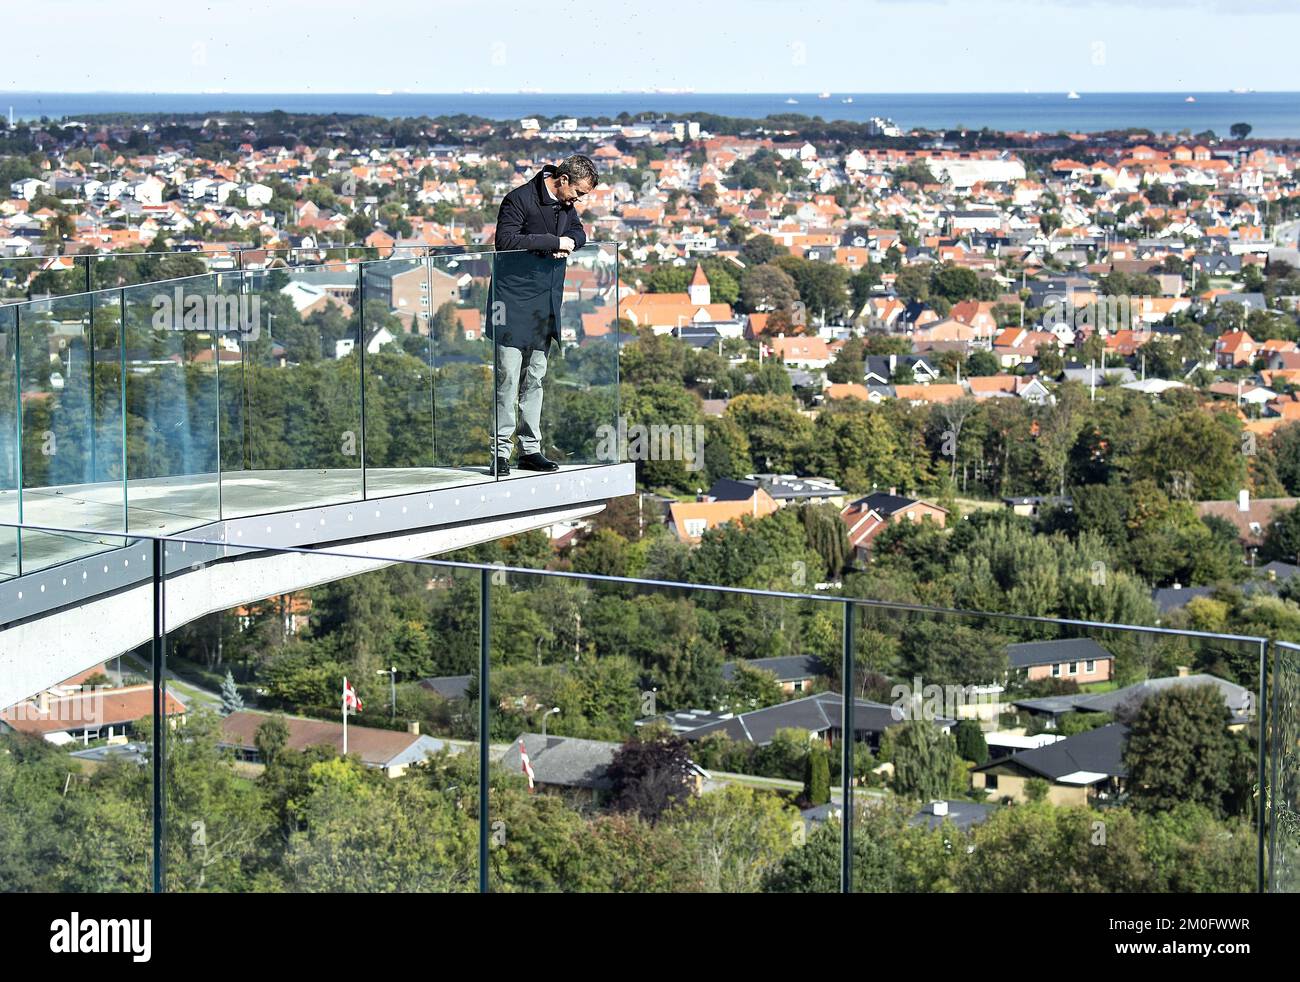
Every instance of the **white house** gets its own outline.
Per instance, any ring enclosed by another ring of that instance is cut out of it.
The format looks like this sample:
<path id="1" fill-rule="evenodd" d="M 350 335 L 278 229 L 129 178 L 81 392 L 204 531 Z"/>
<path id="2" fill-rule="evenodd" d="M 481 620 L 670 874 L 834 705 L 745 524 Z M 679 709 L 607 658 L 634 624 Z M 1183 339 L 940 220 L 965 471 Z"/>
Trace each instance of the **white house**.
<path id="1" fill-rule="evenodd" d="M 12 197 L 24 200 L 31 201 L 38 193 L 49 190 L 49 185 L 44 182 L 34 178 L 25 178 L 11 183 L 10 192 Z"/>

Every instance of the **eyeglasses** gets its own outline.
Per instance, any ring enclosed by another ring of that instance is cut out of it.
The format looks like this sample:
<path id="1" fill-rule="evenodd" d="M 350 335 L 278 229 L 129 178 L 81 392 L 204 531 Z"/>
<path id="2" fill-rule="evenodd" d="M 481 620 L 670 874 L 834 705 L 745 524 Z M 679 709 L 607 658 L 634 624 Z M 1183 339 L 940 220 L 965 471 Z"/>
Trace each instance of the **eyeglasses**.
<path id="1" fill-rule="evenodd" d="M 590 193 L 593 188 L 589 186 L 586 190 L 582 190 L 580 185 L 572 182 L 566 177 L 564 178 L 565 186 L 574 191 L 574 200 L 580 199 Z"/>

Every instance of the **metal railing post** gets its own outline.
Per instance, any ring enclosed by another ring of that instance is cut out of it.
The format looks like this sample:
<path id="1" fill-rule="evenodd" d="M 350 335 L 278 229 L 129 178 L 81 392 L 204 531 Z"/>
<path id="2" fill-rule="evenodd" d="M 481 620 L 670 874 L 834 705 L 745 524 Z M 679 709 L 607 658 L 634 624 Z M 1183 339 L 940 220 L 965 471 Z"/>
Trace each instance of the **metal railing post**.
<path id="1" fill-rule="evenodd" d="M 841 893 L 853 893 L 853 794 L 852 790 L 854 747 L 854 689 L 855 607 L 850 601 L 844 601 L 843 608 L 842 697 L 841 750 L 842 824 Z"/>
<path id="2" fill-rule="evenodd" d="M 92 292 L 91 255 L 86 255 L 85 285 L 88 301 L 88 321 L 86 343 L 88 358 L 89 384 L 89 411 L 91 474 L 91 483 L 97 483 L 99 479 L 99 472 L 97 464 L 97 412 L 96 389 L 96 353 L 94 320 L 96 299 Z"/>
<path id="3" fill-rule="evenodd" d="M 1266 747 L 1269 720 L 1267 687 L 1268 681 L 1267 650 L 1270 642 L 1261 641 L 1259 645 L 1259 661 L 1258 678 L 1259 682 L 1258 713 L 1258 749 L 1257 774 L 1259 791 L 1257 814 L 1257 892 L 1265 892 L 1265 855 L 1266 815 L 1271 809 L 1268 803 L 1272 788 L 1265 780 L 1267 753 Z"/>
<path id="4" fill-rule="evenodd" d="M 1281 651 L 1275 639 L 1271 643 L 1273 657 L 1271 678 L 1272 684 L 1271 700 L 1272 704 L 1269 714 L 1271 737 L 1269 741 L 1271 762 L 1266 798 L 1261 790 L 1261 803 L 1267 800 L 1267 867 L 1264 871 L 1264 892 L 1276 891 L 1277 881 L 1276 872 L 1277 819 L 1276 792 L 1278 785 L 1278 768 L 1282 745 L 1282 735 L 1279 728 L 1279 692 L 1281 688 Z M 1264 731 L 1260 732 L 1261 745 L 1264 740 Z"/>
<path id="5" fill-rule="evenodd" d="M 365 301 L 364 277 L 366 263 L 363 261 L 358 264 L 358 343 L 360 431 L 355 445 L 360 457 L 362 501 L 366 499 L 366 352 L 367 343 L 364 307 Z"/>
<path id="6" fill-rule="evenodd" d="M 17 520 L 20 527 L 24 522 L 24 478 L 22 449 L 23 445 L 23 408 L 22 389 L 23 383 L 21 329 L 21 304 L 15 304 L 14 309 L 14 320 L 15 398 L 15 441 L 14 445 L 15 463 L 14 473 L 17 492 Z M 16 573 L 21 576 L 23 569 L 23 531 L 21 527 L 15 530 L 16 540 Z"/>
<path id="7" fill-rule="evenodd" d="M 485 568 L 480 570 L 480 625 L 479 682 L 479 893 L 489 893 L 488 862 L 490 826 L 489 803 L 490 730 L 489 711 L 490 686 L 489 677 L 490 643 L 490 613 L 491 573 Z"/>
<path id="8" fill-rule="evenodd" d="M 163 542 L 153 538 L 152 592 L 153 604 L 152 669 L 153 675 L 153 854 L 153 893 L 164 893 L 165 766 L 167 717 L 166 712 L 166 654 L 164 604 L 165 588 L 163 577 Z"/>
<path id="9" fill-rule="evenodd" d="M 433 330 L 434 314 L 434 299 L 432 277 L 432 258 L 429 248 L 425 247 L 423 262 L 425 269 L 426 294 L 430 308 L 427 323 L 427 369 L 429 376 L 430 410 L 431 466 L 438 467 L 436 388 L 436 354 L 435 347 L 437 340 Z"/>
<path id="10" fill-rule="evenodd" d="M 119 314 L 120 324 L 118 332 L 119 381 L 121 452 L 121 467 L 123 499 L 122 526 L 124 531 L 128 530 L 129 522 L 129 484 L 127 381 L 126 339 L 127 335 L 127 306 L 125 300 L 125 287 L 119 289 Z"/>

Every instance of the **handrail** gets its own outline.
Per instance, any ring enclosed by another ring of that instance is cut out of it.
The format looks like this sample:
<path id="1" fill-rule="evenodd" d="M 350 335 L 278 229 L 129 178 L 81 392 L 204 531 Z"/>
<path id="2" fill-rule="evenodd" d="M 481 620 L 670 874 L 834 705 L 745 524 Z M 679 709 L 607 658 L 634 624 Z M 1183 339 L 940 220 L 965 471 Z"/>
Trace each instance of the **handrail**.
<path id="1" fill-rule="evenodd" d="M 109 294 L 146 286 L 160 286 L 210 276 L 237 276 L 249 274 L 261 275 L 277 271 L 278 268 L 243 269 L 238 267 L 137 282 L 25 299 L 0 299 L 0 306 L 8 308 L 50 303 L 101 294 Z M 334 266 L 347 266 L 402 261 L 476 259 L 488 256 L 525 254 L 529 250 L 502 250 L 486 247 L 479 251 L 435 253 L 405 257 L 390 256 L 372 259 L 360 257 L 326 259 L 287 268 L 295 270 Z M 87 258 L 112 258 L 127 254 L 119 253 L 87 254 L 65 257 L 11 257 L 12 259 Z M 620 242 L 589 240 L 582 248 L 610 247 L 619 248 Z M 185 256 L 197 253 L 169 252 L 165 253 L 138 253 L 143 256 Z M 372 249 L 404 247 L 362 247 Z M 299 251 L 321 251 L 301 248 Z M 0 258 L 0 265 L 9 260 Z M 426 249 L 434 249 L 443 247 L 422 247 Z"/>
<path id="2" fill-rule="evenodd" d="M 665 589 L 672 589 L 835 604 L 849 603 L 858 607 L 937 616 L 1000 619 L 1026 623 L 1182 637 L 1200 640 L 1268 644 L 1270 640 L 1265 637 L 1067 618 L 954 608 L 871 599 L 838 594 L 813 594 L 634 577 L 510 566 L 503 563 L 486 563 L 428 558 L 414 558 L 351 552 L 334 546 L 308 547 L 195 538 L 174 534 L 157 535 L 145 532 L 67 528 L 0 521 L 0 527 L 65 535 L 94 535 L 123 540 L 173 542 L 210 548 L 217 547 L 249 553 L 271 552 L 321 555 L 338 558 L 523 575 Z M 1300 645 L 1289 646 L 1300 652 Z"/>

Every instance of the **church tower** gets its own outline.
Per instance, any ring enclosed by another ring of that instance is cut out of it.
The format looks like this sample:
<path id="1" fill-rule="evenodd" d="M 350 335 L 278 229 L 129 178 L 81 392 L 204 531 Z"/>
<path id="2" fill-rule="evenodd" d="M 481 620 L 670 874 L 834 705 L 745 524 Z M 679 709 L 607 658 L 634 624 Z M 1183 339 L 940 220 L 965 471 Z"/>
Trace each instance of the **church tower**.
<path id="1" fill-rule="evenodd" d="M 709 305 L 711 301 L 711 295 L 709 282 L 701 266 L 698 262 L 688 289 L 689 300 L 692 305 L 699 306 Z"/>

